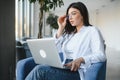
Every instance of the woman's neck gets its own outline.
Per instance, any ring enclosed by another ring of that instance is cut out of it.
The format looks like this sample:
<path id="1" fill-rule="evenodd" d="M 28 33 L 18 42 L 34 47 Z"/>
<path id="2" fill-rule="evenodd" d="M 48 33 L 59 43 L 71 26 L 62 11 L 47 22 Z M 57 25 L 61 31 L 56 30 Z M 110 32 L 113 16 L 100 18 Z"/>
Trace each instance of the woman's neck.
<path id="1" fill-rule="evenodd" d="M 78 25 L 80 26 L 76 26 L 77 31 L 78 33 L 83 26 L 83 24 Z"/>

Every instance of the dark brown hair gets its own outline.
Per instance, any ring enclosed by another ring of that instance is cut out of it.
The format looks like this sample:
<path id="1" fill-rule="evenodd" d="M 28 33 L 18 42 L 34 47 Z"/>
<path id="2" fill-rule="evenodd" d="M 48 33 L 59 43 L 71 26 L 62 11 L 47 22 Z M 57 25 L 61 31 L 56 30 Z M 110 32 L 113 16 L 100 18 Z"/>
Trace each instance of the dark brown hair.
<path id="1" fill-rule="evenodd" d="M 81 2 L 75 2 L 71 4 L 70 4 L 68 8 L 67 7 L 66 15 L 68 15 L 68 12 L 70 8 L 74 8 L 78 10 L 79 10 L 79 11 L 83 17 L 83 25 L 86 26 L 91 26 L 91 24 L 89 22 L 89 16 L 88 11 L 85 5 Z M 76 31 L 76 27 L 71 25 L 68 19 L 66 21 L 65 32 L 63 32 L 69 34 L 75 31 Z"/>

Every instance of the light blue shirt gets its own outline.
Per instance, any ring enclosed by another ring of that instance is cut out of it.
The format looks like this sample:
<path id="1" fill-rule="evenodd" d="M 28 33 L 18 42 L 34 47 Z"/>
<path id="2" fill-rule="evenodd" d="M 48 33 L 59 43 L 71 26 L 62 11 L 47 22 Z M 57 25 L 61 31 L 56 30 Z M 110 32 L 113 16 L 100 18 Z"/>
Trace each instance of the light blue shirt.
<path id="1" fill-rule="evenodd" d="M 85 59 L 85 64 L 81 64 L 79 71 L 78 69 L 81 79 L 82 80 L 84 80 L 84 76 L 83 74 L 92 63 L 103 62 L 107 59 L 106 58 L 104 47 L 104 40 L 98 28 L 93 26 L 92 27 L 88 26 L 89 27 L 83 26 L 79 32 L 77 33 L 68 35 L 68 34 L 62 36 L 57 39 L 56 37 L 56 44 L 59 51 L 59 52 L 63 52 L 64 58 L 64 62 L 66 58 L 70 59 L 72 58 L 74 60 L 78 58 L 83 57 L 84 61 Z"/>

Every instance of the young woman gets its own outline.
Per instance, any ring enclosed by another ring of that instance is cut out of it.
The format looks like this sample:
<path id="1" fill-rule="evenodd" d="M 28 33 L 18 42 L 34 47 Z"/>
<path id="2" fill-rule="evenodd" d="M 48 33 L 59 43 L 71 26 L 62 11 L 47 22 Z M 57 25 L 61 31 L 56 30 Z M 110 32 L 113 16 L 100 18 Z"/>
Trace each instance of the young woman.
<path id="1" fill-rule="evenodd" d="M 104 41 L 102 36 L 99 30 L 95 27 L 91 25 L 90 26 L 89 20 L 88 11 L 86 7 L 83 3 L 79 2 L 75 2 L 75 3 L 70 4 L 65 15 L 59 17 L 58 19 L 58 23 L 59 27 L 57 33 L 55 37 L 56 39 L 56 44 L 60 54 L 62 53 L 64 57 L 63 62 L 67 61 L 72 60 L 72 61 L 65 64 L 64 66 L 71 68 L 69 69 L 61 69 L 49 66 L 43 65 L 39 65 L 34 68 L 26 78 L 26 80 L 84 80 L 84 74 L 87 70 L 92 64 L 93 63 L 103 62 L 107 60 L 106 59 L 104 48 Z"/>

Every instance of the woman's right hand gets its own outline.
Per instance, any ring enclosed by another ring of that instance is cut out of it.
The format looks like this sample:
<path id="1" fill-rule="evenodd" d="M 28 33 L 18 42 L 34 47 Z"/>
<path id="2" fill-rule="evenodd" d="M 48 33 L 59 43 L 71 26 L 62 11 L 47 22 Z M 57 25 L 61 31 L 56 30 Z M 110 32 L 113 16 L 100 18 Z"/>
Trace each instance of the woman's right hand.
<path id="1" fill-rule="evenodd" d="M 62 15 L 64 16 L 60 16 L 58 19 L 58 24 L 59 28 L 64 29 L 66 25 L 66 15 Z"/>
<path id="2" fill-rule="evenodd" d="M 58 19 L 58 26 L 59 26 L 56 37 L 59 38 L 61 36 L 64 29 L 66 25 L 66 15 L 62 15 L 64 16 L 60 16 Z"/>

